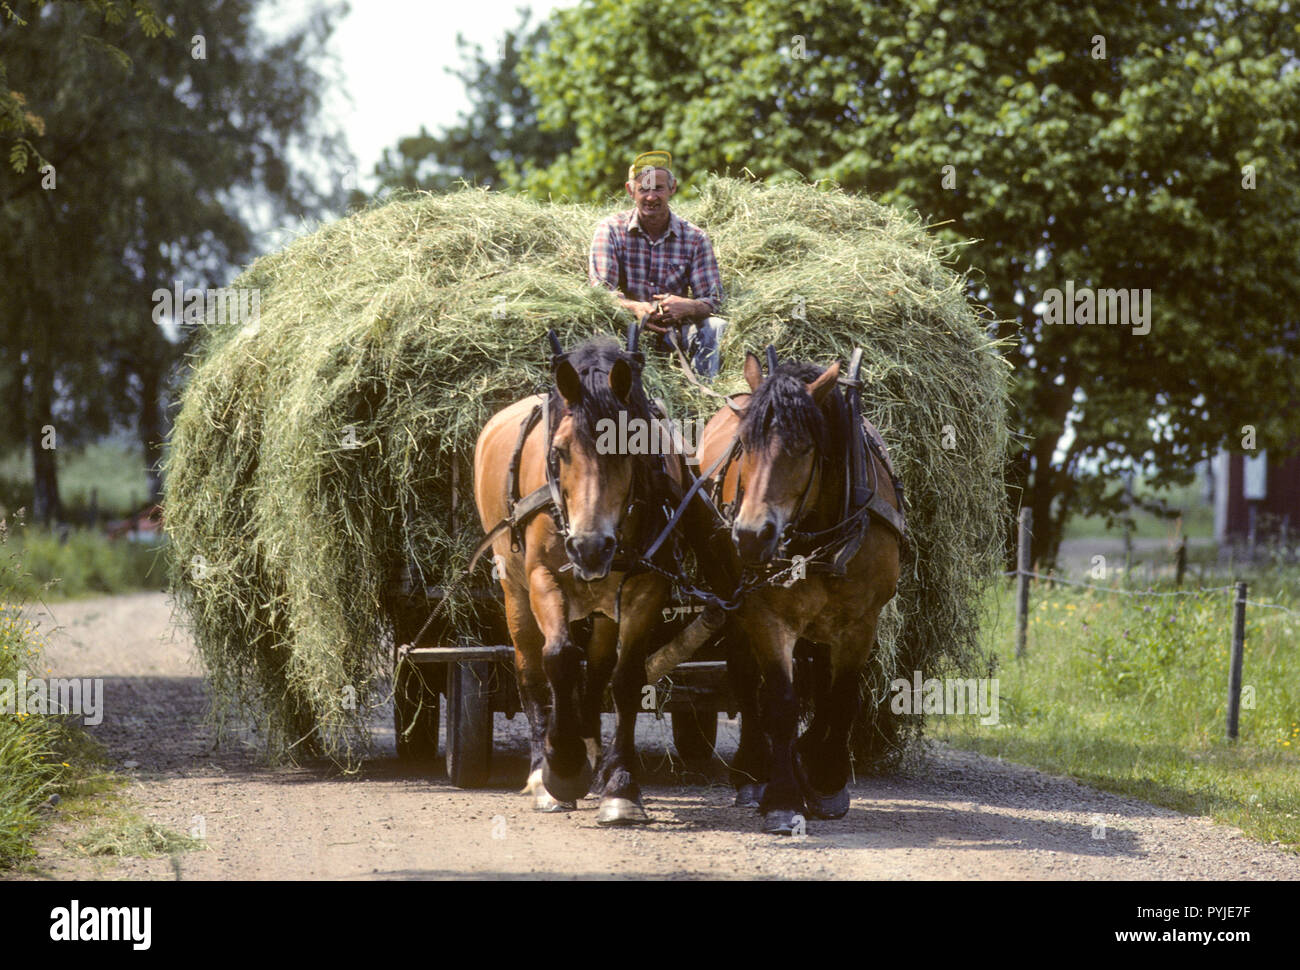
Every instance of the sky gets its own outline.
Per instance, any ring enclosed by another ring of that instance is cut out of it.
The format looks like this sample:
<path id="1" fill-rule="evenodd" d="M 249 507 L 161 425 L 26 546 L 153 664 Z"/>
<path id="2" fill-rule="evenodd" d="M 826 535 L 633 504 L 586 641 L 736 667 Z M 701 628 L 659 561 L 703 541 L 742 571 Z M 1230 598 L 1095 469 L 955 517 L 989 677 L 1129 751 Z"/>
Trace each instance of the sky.
<path id="1" fill-rule="evenodd" d="M 329 46 L 338 56 L 344 91 L 336 91 L 327 102 L 329 112 L 343 130 L 358 161 L 358 187 L 369 192 L 376 187 L 371 174 L 384 149 L 393 147 L 400 137 L 417 133 L 423 123 L 431 132 L 456 120 L 459 113 L 469 107 L 462 83 L 444 70 L 461 64 L 455 41 L 458 32 L 492 52 L 505 31 L 519 24 L 519 8 L 530 8 L 532 25 L 544 20 L 552 10 L 576 5 L 577 0 L 478 0 L 456 3 L 423 0 L 352 0 L 350 13 L 337 24 Z M 305 3 L 284 2 L 282 16 L 300 16 Z"/>

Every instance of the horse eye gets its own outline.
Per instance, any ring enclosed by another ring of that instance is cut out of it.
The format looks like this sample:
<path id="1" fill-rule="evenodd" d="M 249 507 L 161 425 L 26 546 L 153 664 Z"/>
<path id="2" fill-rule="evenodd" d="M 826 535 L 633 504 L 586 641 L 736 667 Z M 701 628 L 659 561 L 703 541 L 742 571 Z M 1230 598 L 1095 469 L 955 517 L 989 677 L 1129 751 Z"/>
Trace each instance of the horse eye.
<path id="1" fill-rule="evenodd" d="M 570 453 L 568 448 L 564 446 L 557 446 L 554 450 L 560 461 L 567 463 L 570 461 Z"/>

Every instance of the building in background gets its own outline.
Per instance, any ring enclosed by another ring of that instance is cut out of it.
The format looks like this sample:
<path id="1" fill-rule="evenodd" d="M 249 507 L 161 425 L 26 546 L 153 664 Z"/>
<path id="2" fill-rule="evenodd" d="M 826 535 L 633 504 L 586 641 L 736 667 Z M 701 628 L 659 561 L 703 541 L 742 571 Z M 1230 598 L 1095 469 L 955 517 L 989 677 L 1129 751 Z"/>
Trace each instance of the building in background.
<path id="1" fill-rule="evenodd" d="M 1264 450 L 1253 456 L 1220 451 L 1212 463 L 1212 482 L 1214 506 L 1214 535 L 1221 549 L 1237 546 L 1252 546 L 1258 543 L 1280 542 L 1289 548 L 1300 533 L 1300 442 L 1296 442 L 1297 454 L 1281 460 L 1272 460 Z"/>

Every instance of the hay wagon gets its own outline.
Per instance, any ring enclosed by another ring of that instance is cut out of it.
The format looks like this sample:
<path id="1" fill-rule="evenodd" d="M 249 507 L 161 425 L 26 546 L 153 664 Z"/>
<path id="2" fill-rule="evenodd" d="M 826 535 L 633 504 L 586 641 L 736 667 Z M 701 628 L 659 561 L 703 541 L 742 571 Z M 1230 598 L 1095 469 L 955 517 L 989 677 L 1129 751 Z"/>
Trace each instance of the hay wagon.
<path id="1" fill-rule="evenodd" d="M 490 775 L 494 736 L 494 714 L 501 711 L 510 720 L 521 711 L 514 669 L 514 650 L 507 631 L 500 591 L 480 586 L 472 594 L 477 609 L 470 636 L 457 632 L 441 617 L 415 640 L 426 619 L 444 596 L 444 588 L 415 583 L 408 569 L 398 585 L 391 610 L 394 621 L 394 723 L 398 757 L 413 762 L 428 763 L 437 760 L 441 710 L 445 702 L 446 720 L 445 759 L 448 778 L 459 788 L 483 787 Z M 655 717 L 669 716 L 676 752 L 687 762 L 703 762 L 712 757 L 716 742 L 719 711 L 734 717 L 738 708 L 727 685 L 723 646 L 716 635 L 699 650 L 696 659 L 678 665 L 656 685 Z M 664 610 L 664 620 L 656 634 L 655 648 L 677 635 L 703 608 L 675 599 Z M 575 624 L 575 641 L 585 642 L 590 623 Z M 614 711 L 607 691 L 602 710 Z"/>
<path id="2" fill-rule="evenodd" d="M 391 662 L 397 665 L 402 754 L 437 754 L 440 706 L 447 704 L 452 780 L 467 785 L 487 777 L 493 713 L 518 710 L 505 633 L 490 616 L 496 594 L 486 591 L 479 628 L 434 631 L 397 658 L 393 649 L 419 631 L 440 591 L 401 582 L 408 557 L 436 558 L 467 543 L 447 520 L 457 475 L 445 458 L 470 452 L 484 423 L 513 389 L 542 386 L 549 378 L 536 342 L 552 326 L 566 342 L 622 327 L 626 314 L 585 277 L 593 228 L 608 210 L 468 188 L 402 198 L 350 215 L 255 261 L 231 287 L 261 293 L 259 320 L 201 327 L 201 345 L 172 430 L 164 481 L 173 593 L 186 616 L 217 706 L 252 718 L 271 757 L 313 752 L 356 766 L 369 750 L 371 703 Z M 979 634 L 983 597 L 1002 557 L 1008 365 L 985 317 L 968 302 L 968 282 L 947 264 L 954 250 L 910 216 L 824 184 L 772 184 L 707 177 L 680 213 L 707 231 L 727 273 L 730 339 L 750 347 L 777 346 L 786 358 L 825 361 L 861 345 L 869 366 L 862 404 L 887 436 L 909 490 L 910 526 L 920 554 L 899 582 L 898 609 L 888 612 L 867 686 L 880 699 L 894 678 L 919 669 L 979 669 L 985 660 Z M 899 750 L 920 731 L 921 715 L 895 715 L 885 702 L 865 705 L 854 734 L 864 764 Z M 670 717 L 686 702 L 690 677 L 707 678 L 688 710 L 725 710 L 719 652 L 695 656 L 714 667 L 677 667 L 665 706 Z M 672 368 L 657 368 L 657 391 L 680 413 L 699 396 Z M 733 354 L 718 387 L 738 386 L 740 356 Z M 428 561 L 427 582 L 452 584 L 449 572 Z M 690 752 L 694 739 L 677 723 L 678 747 Z M 716 724 L 707 717 L 698 734 L 708 740 Z"/>

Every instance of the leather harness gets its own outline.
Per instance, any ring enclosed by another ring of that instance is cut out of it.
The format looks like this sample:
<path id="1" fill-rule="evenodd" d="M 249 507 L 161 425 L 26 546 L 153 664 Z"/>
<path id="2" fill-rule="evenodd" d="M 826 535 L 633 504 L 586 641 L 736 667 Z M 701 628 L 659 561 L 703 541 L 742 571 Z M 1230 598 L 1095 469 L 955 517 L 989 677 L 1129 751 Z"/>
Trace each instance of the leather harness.
<path id="1" fill-rule="evenodd" d="M 493 528 L 475 550 L 467 569 L 471 571 L 499 534 L 508 530 L 511 538 L 511 551 L 517 553 L 522 549 L 524 528 L 534 515 L 547 510 L 554 520 L 557 533 L 564 538 L 570 533 L 567 513 L 559 485 L 557 461 L 551 445 L 558 422 L 554 420 L 555 408 L 554 393 L 547 393 L 521 423 L 507 473 L 507 516 Z M 660 467 L 655 471 L 634 475 L 632 487 L 622 521 L 627 522 L 636 506 L 652 506 L 658 501 L 666 502 L 669 508 L 681 498 L 681 491 L 668 471 L 668 455 L 660 455 Z M 542 423 L 546 445 L 546 482 L 525 496 L 520 496 L 519 473 L 523 450 L 529 436 Z M 635 573 L 645 570 L 660 548 L 660 541 L 644 551 L 625 548 L 628 537 L 620 536 L 611 572 Z M 655 419 L 667 420 L 662 411 L 652 403 L 650 412 Z M 647 489 L 643 487 L 646 478 L 659 479 Z"/>
<path id="2" fill-rule="evenodd" d="M 807 569 L 842 576 L 866 539 L 873 517 L 894 532 L 901 544 L 908 542 L 903 485 L 867 419 L 854 420 L 859 410 L 861 348 L 855 350 L 847 376 L 839 379 L 849 390 L 835 399 L 842 410 L 842 426 L 858 429 L 849 435 L 840 521 L 830 528 L 813 532 L 798 529 L 814 479 L 823 474 L 829 458 L 821 453 L 781 544 L 782 553 L 789 553 Z M 726 449 L 683 493 L 668 473 L 666 456 L 661 456 L 661 476 L 671 494 L 641 496 L 634 482 L 624 522 L 637 504 L 667 499 L 665 523 L 655 538 L 639 551 L 626 549 L 621 536 L 611 572 L 653 571 L 673 580 L 688 594 L 726 609 L 735 609 L 747 591 L 769 584 L 792 570 L 769 571 L 765 579 L 748 579 L 726 600 L 695 586 L 679 574 L 680 550 L 673 548 L 673 571 L 655 561 L 697 494 L 708 504 L 716 520 L 729 529 L 742 496 L 739 491 L 730 505 L 720 503 L 722 484 L 732 463 L 741 453 L 739 431 Z M 466 571 L 471 571 L 499 534 L 508 529 L 513 553 L 522 549 L 524 528 L 534 515 L 549 510 L 560 536 L 567 536 L 569 528 L 551 443 L 556 427 L 553 392 L 546 394 L 521 423 L 507 474 L 507 517 L 493 527 L 475 550 Z M 526 440 L 541 422 L 546 443 L 546 483 L 524 496 L 519 494 L 519 469 Z M 894 508 L 879 492 L 876 462 L 890 477 L 900 508 Z M 552 331 L 553 368 L 565 355 Z M 768 347 L 769 373 L 776 368 L 776 352 Z M 651 406 L 656 418 L 667 419 L 661 409 Z"/>
<path id="3" fill-rule="evenodd" d="M 835 397 L 843 417 L 842 426 L 857 429 L 857 434 L 849 434 L 842 503 L 839 518 L 835 525 L 821 531 L 803 531 L 798 528 L 800 522 L 809 512 L 806 505 L 814 480 L 823 476 L 829 460 L 827 454 L 820 454 L 801 495 L 799 504 L 780 545 L 784 558 L 801 557 L 805 569 L 843 576 L 850 562 L 866 540 L 873 517 L 894 532 L 901 544 L 908 541 L 903 484 L 893 471 L 892 465 L 872 426 L 865 418 L 852 420 L 859 412 L 856 398 L 862 384 L 857 375 L 861 351 L 856 350 L 848 378 L 839 379 L 848 386 L 848 394 Z M 740 488 L 730 504 L 721 503 L 721 490 L 731 465 L 741 453 L 738 431 L 728 448 L 706 476 L 714 480 L 708 496 L 723 521 L 730 524 L 743 496 Z M 877 462 L 889 476 L 900 507 L 896 509 L 878 491 Z M 769 373 L 774 370 L 775 352 L 769 347 Z"/>

